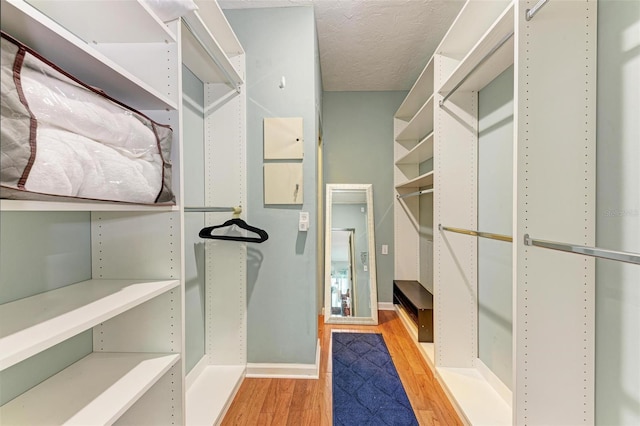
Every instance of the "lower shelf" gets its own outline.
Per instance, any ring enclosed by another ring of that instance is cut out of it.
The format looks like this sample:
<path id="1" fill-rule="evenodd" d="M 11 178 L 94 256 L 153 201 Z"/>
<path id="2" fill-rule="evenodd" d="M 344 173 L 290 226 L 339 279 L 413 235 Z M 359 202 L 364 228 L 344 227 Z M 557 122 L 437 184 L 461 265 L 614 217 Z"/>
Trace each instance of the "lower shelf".
<path id="1" fill-rule="evenodd" d="M 408 332 L 414 337 L 414 342 L 423 356 L 434 375 L 442 385 L 448 397 L 465 423 L 473 425 L 512 425 L 512 411 L 510 406 L 477 369 L 471 368 L 451 368 L 435 367 L 435 343 L 417 342 L 418 330 L 416 325 L 401 305 L 396 305 L 396 310 Z"/>
<path id="2" fill-rule="evenodd" d="M 103 353 L 95 352 L 87 356 L 23 394 L 0 407 L 0 416 L 3 424 L 45 425 L 58 424 L 85 426 L 91 424 L 112 424 L 119 418 L 174 365 L 179 361 L 181 355 L 175 354 L 126 353 Z"/>
<path id="3" fill-rule="evenodd" d="M 245 375 L 246 365 L 229 365 L 227 366 L 207 366 L 198 376 L 186 392 L 186 424 L 196 426 L 217 424 L 221 421 L 225 414 L 240 386 Z"/>

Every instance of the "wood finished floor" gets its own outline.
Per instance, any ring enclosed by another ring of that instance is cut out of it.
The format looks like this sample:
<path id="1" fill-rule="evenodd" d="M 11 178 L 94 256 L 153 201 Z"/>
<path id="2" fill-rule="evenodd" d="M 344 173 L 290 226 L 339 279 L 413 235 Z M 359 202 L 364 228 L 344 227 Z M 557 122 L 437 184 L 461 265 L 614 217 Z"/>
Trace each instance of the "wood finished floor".
<path id="1" fill-rule="evenodd" d="M 330 342 L 332 330 L 349 330 L 382 334 L 420 425 L 462 425 L 457 415 L 395 311 L 379 311 L 379 326 L 326 325 L 319 321 L 319 337 L 321 341 L 321 358 L 319 380 L 295 379 L 267 379 L 245 378 L 222 423 L 223 426 L 234 425 L 293 425 L 297 426 L 318 425 L 332 425 L 332 383 L 330 359 Z"/>

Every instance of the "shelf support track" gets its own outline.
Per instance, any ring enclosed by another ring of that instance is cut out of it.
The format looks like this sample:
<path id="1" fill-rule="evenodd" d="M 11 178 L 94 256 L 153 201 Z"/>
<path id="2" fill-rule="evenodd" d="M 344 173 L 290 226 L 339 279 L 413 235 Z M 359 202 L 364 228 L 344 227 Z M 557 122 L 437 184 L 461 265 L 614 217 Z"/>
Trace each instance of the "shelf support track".
<path id="1" fill-rule="evenodd" d="M 514 32 L 513 31 L 505 36 L 474 66 L 452 89 L 439 102 L 439 105 L 441 108 L 448 98 L 455 93 L 460 86 L 485 62 L 513 36 Z"/>
<path id="2" fill-rule="evenodd" d="M 399 195 L 396 196 L 397 199 L 401 199 L 410 197 L 417 196 L 434 192 L 434 189 L 425 189 L 427 190 L 422 190 L 405 194 Z"/>
<path id="3" fill-rule="evenodd" d="M 547 4 L 548 0 L 540 0 L 535 6 L 530 9 L 526 9 L 525 16 L 526 21 L 530 21 L 537 13 L 543 6 Z"/>
<path id="4" fill-rule="evenodd" d="M 585 246 L 542 240 L 534 239 L 529 236 L 529 234 L 524 234 L 524 244 L 528 246 L 536 246 L 561 251 L 595 257 L 605 259 L 640 265 L 640 254 L 631 252 L 616 251 L 602 248 Z"/>
<path id="5" fill-rule="evenodd" d="M 442 226 L 444 225 L 440 224 L 439 223 L 438 228 L 441 231 L 446 231 L 468 235 L 491 239 L 508 242 L 512 242 L 513 240 L 511 236 L 499 234 L 470 230 L 459 228 Z"/>

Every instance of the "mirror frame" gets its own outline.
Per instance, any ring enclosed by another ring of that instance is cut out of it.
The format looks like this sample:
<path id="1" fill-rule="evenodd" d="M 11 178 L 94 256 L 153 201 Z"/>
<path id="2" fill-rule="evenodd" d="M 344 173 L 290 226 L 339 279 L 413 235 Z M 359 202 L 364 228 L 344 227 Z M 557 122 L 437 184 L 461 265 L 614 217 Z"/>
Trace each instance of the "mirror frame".
<path id="1" fill-rule="evenodd" d="M 326 184 L 325 233 L 325 250 L 324 299 L 324 322 L 330 324 L 353 324 L 378 325 L 377 273 L 374 227 L 373 200 L 373 195 L 372 184 Z M 370 293 L 371 317 L 345 317 L 331 316 L 331 264 L 332 222 L 333 190 L 364 190 L 366 198 L 367 208 L 368 257 Z"/>

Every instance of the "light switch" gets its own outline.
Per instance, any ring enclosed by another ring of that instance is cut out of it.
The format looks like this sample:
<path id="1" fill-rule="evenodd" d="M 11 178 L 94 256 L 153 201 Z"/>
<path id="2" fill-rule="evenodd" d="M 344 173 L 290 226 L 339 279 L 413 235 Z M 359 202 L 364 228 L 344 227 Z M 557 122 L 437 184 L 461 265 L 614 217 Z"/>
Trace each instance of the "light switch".
<path id="1" fill-rule="evenodd" d="M 298 230 L 304 232 L 308 231 L 309 227 L 309 212 L 308 212 L 303 211 L 299 212 L 299 224 Z"/>
<path id="2" fill-rule="evenodd" d="M 381 247 L 381 252 L 383 255 L 387 255 L 388 253 L 388 245 L 384 244 Z"/>

